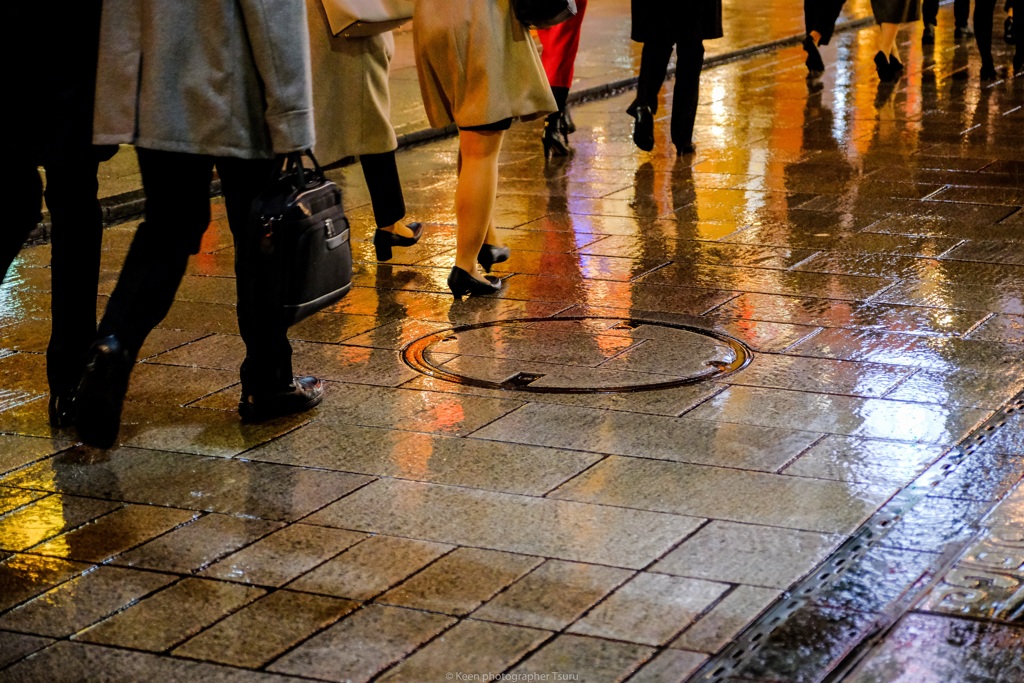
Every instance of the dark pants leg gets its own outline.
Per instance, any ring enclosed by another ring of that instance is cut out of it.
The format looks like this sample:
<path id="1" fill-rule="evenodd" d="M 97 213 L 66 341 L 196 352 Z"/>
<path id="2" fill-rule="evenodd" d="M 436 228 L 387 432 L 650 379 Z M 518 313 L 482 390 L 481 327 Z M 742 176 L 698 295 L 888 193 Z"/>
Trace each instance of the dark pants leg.
<path id="1" fill-rule="evenodd" d="M 102 214 L 98 199 L 97 162 L 93 149 L 89 148 L 46 166 L 47 178 L 45 194 L 52 222 L 51 296 L 52 330 L 47 352 L 47 371 L 51 393 L 65 392 L 76 385 L 84 368 L 85 356 L 96 335 L 96 307 L 102 240 Z"/>
<path id="2" fill-rule="evenodd" d="M 967 27 L 970 16 L 970 0 L 954 0 L 954 15 L 955 25 L 958 27 Z"/>
<path id="3" fill-rule="evenodd" d="M 637 106 L 648 106 L 654 114 L 658 109 L 658 96 L 667 74 L 667 69 L 673 48 L 673 41 L 649 41 L 643 44 L 636 99 L 630 109 L 634 109 Z"/>
<path id="4" fill-rule="evenodd" d="M 385 153 L 360 155 L 360 162 L 363 174 L 370 194 L 373 211 L 377 227 L 389 227 L 406 216 L 406 208 L 394 151 Z"/>
<path id="5" fill-rule="evenodd" d="M 16 154 L 9 174 L 10 192 L 14 205 L 6 219 L 4 228 L 0 234 L 0 283 L 6 275 L 13 261 L 19 253 L 29 234 L 40 221 L 43 188 L 37 163 L 29 157 Z"/>
<path id="6" fill-rule="evenodd" d="M 973 22 L 976 42 L 980 53 L 983 66 L 993 66 L 994 63 L 992 53 L 993 18 L 997 0 L 975 0 L 975 9 Z"/>
<path id="7" fill-rule="evenodd" d="M 939 0 L 922 0 L 922 18 L 924 25 L 937 26 L 937 16 L 939 8 Z"/>
<path id="8" fill-rule="evenodd" d="M 274 306 L 278 288 L 257 274 L 257 260 L 261 255 L 254 251 L 255 240 L 247 238 L 250 211 L 254 200 L 270 183 L 278 173 L 279 163 L 272 159 L 251 159 L 217 158 L 216 167 L 221 181 L 229 225 L 234 239 L 236 284 L 238 297 L 237 312 L 240 334 L 246 346 L 246 356 L 240 371 L 243 394 L 271 393 L 286 389 L 292 382 L 291 347 L 287 337 L 288 326 Z"/>
<path id="9" fill-rule="evenodd" d="M 827 45 L 832 37 L 836 23 L 846 0 L 804 0 L 804 12 L 806 32 L 817 31 L 821 36 L 819 45 Z"/>
<path id="10" fill-rule="evenodd" d="M 248 352 L 241 373 L 244 393 L 259 393 L 283 388 L 291 382 L 290 349 L 286 334 L 287 327 L 264 309 L 267 293 L 252 274 L 254 252 L 238 242 L 244 231 L 252 201 L 273 175 L 276 165 L 273 160 L 216 159 L 212 157 L 139 149 L 138 156 L 146 197 L 146 219 L 135 235 L 116 287 L 112 294 L 98 332 L 99 336 L 116 335 L 134 358 L 149 332 L 167 315 L 185 272 L 190 255 L 197 252 L 210 219 L 209 186 L 215 164 L 221 179 L 229 222 L 236 241 L 235 261 L 239 327 Z"/>
<path id="11" fill-rule="evenodd" d="M 677 45 L 677 64 L 673 96 L 673 106 L 671 122 L 671 138 L 677 149 L 691 146 L 694 125 L 699 101 L 699 86 L 705 51 L 702 40 L 696 31 L 681 40 Z"/>

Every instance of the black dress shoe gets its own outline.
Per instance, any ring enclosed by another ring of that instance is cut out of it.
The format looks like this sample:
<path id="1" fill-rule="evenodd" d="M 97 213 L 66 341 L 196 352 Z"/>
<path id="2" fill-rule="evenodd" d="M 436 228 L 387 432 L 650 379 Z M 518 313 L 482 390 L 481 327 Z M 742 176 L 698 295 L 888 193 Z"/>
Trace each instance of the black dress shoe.
<path id="1" fill-rule="evenodd" d="M 393 247 L 407 247 L 415 245 L 419 240 L 423 232 L 423 225 L 418 222 L 408 223 L 407 227 L 413 231 L 413 235 L 408 237 L 384 230 L 378 228 L 375 232 L 373 241 L 375 249 L 376 257 L 378 261 L 387 261 L 391 259 L 393 255 Z"/>
<path id="2" fill-rule="evenodd" d="M 809 72 L 823 72 L 825 67 L 818 48 L 811 35 L 807 35 L 802 43 L 803 48 L 807 55 L 805 64 Z"/>
<path id="3" fill-rule="evenodd" d="M 74 420 L 79 436 L 85 444 L 101 448 L 109 448 L 115 444 L 119 430 L 124 399 L 128 388 L 133 359 L 116 337 L 111 335 L 100 339 L 94 343 L 89 352 L 83 376 L 76 392 Z"/>
<path id="4" fill-rule="evenodd" d="M 503 246 L 494 246 L 485 243 L 482 246 L 477 258 L 478 263 L 484 268 L 486 272 L 490 272 L 494 264 L 504 262 L 509 260 L 511 253 L 510 248 Z"/>
<path id="5" fill-rule="evenodd" d="M 655 142 L 654 137 L 654 128 L 653 113 L 649 107 L 641 105 L 636 107 L 634 115 L 635 119 L 633 135 L 633 141 L 639 149 L 649 152 L 653 150 Z"/>
<path id="6" fill-rule="evenodd" d="M 466 295 L 475 296 L 489 295 L 500 292 L 502 282 L 497 278 L 489 276 L 486 282 L 479 280 L 461 268 L 454 266 L 447 280 L 447 285 L 457 300 Z"/>
<path id="7" fill-rule="evenodd" d="M 321 380 L 313 376 L 295 377 L 287 389 L 276 392 L 249 394 L 243 393 L 238 408 L 243 422 L 257 422 L 306 411 L 321 403 L 324 389 Z"/>
<path id="8" fill-rule="evenodd" d="M 50 426 L 60 429 L 70 428 L 74 425 L 74 402 L 75 394 L 73 389 L 59 391 L 51 391 L 48 403 L 48 416 Z"/>

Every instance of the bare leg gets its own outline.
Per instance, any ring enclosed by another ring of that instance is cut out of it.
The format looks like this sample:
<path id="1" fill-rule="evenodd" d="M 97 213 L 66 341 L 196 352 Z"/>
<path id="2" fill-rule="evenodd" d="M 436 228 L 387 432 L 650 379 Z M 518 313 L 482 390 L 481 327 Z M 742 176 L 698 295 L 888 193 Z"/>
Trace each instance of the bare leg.
<path id="1" fill-rule="evenodd" d="M 880 32 L 877 45 L 879 51 L 886 55 L 891 55 L 895 53 L 896 47 L 895 48 L 896 36 L 899 25 L 894 23 L 883 23 L 879 25 Z"/>
<path id="2" fill-rule="evenodd" d="M 486 239 L 497 237 L 494 227 L 493 214 L 497 191 L 498 169 L 498 158 L 505 131 L 473 131 L 461 130 L 460 135 L 459 168 L 455 207 L 457 223 L 457 249 L 455 265 L 478 279 L 484 280 L 477 272 L 477 256 Z"/>

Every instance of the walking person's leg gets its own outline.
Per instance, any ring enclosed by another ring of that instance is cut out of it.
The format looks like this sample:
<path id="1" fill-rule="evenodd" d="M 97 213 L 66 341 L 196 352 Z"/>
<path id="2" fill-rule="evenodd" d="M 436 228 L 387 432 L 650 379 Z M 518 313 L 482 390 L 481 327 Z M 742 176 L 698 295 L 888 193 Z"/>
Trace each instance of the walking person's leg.
<path id="1" fill-rule="evenodd" d="M 394 246 L 406 247 L 415 245 L 422 234 L 423 226 L 417 222 L 406 224 L 401 221 L 406 215 L 406 207 L 397 165 L 395 151 L 375 154 L 364 154 L 359 157 L 361 167 L 370 195 L 376 226 L 374 243 L 377 261 L 391 260 Z"/>
<path id="2" fill-rule="evenodd" d="M 665 80 L 673 48 L 673 42 L 666 40 L 651 40 L 643 44 L 636 97 L 626 112 L 636 119 L 633 137 L 634 143 L 643 151 L 651 151 L 654 146 L 654 132 L 653 117 L 658 109 L 658 97 Z"/>
<path id="3" fill-rule="evenodd" d="M 692 137 L 699 100 L 699 86 L 705 52 L 702 39 L 697 31 L 693 29 L 677 45 L 677 64 L 675 78 L 671 124 L 671 136 L 679 156 L 694 152 Z"/>
<path id="4" fill-rule="evenodd" d="M 485 243 L 499 243 L 495 228 L 493 215 L 497 192 L 498 170 L 498 159 L 504 135 L 504 130 L 460 130 L 459 169 L 455 200 L 455 208 L 457 223 L 456 257 L 454 266 L 448 280 L 449 287 L 457 297 L 466 294 L 485 294 L 498 292 L 501 283 L 495 283 L 483 278 L 477 271 L 477 259 Z"/>
<path id="5" fill-rule="evenodd" d="M 215 162 L 222 185 L 228 222 L 234 239 L 238 322 L 240 334 L 246 348 L 246 356 L 240 369 L 242 390 L 239 411 L 244 421 L 257 421 L 308 410 L 320 402 L 323 392 L 322 382 L 314 377 L 293 377 L 291 364 L 292 350 L 287 336 L 288 326 L 279 307 L 280 282 L 268 280 L 260 271 L 258 260 L 264 256 L 256 247 L 257 240 L 248 232 L 251 208 L 255 199 L 275 178 L 281 164 L 273 159 L 217 158 Z"/>
<path id="6" fill-rule="evenodd" d="M 73 395 L 83 372 L 89 347 L 95 339 L 97 330 L 96 311 L 102 240 L 102 213 L 98 198 L 98 161 L 92 147 L 87 147 L 47 166 L 46 198 L 51 218 L 51 305 L 52 329 L 47 351 L 47 373 L 50 391 L 49 414 L 51 424 L 60 427 L 70 426 Z"/>
<path id="7" fill-rule="evenodd" d="M 75 422 L 80 436 L 87 444 L 107 448 L 116 442 L 124 400 L 133 364 L 148 334 L 168 313 L 185 272 L 189 257 L 198 251 L 200 241 L 210 221 L 209 187 L 212 178 L 213 160 L 209 157 L 138 148 L 137 153 L 146 198 L 145 221 L 139 225 L 97 331 L 97 339 L 90 349 L 75 403 Z"/>
<path id="8" fill-rule="evenodd" d="M 981 64 L 980 77 L 984 80 L 991 80 L 997 78 L 992 51 L 992 44 L 994 17 L 994 13 L 996 5 L 996 0 L 975 0 L 975 7 L 973 20 L 976 43 L 981 57 Z"/>

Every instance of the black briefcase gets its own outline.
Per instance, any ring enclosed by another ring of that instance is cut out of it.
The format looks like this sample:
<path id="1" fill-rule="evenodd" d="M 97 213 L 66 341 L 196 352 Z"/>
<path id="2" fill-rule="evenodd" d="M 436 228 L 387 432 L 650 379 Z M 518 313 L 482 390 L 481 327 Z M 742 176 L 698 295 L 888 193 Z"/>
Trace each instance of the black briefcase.
<path id="1" fill-rule="evenodd" d="M 310 151 L 285 155 L 279 177 L 256 198 L 250 214 L 250 231 L 253 254 L 253 274 L 257 297 L 273 311 L 277 309 L 287 325 L 292 325 L 340 300 L 352 287 L 352 262 L 349 225 L 343 211 L 341 189 L 326 177 Z M 313 168 L 303 167 L 303 156 L 312 160 Z"/>

